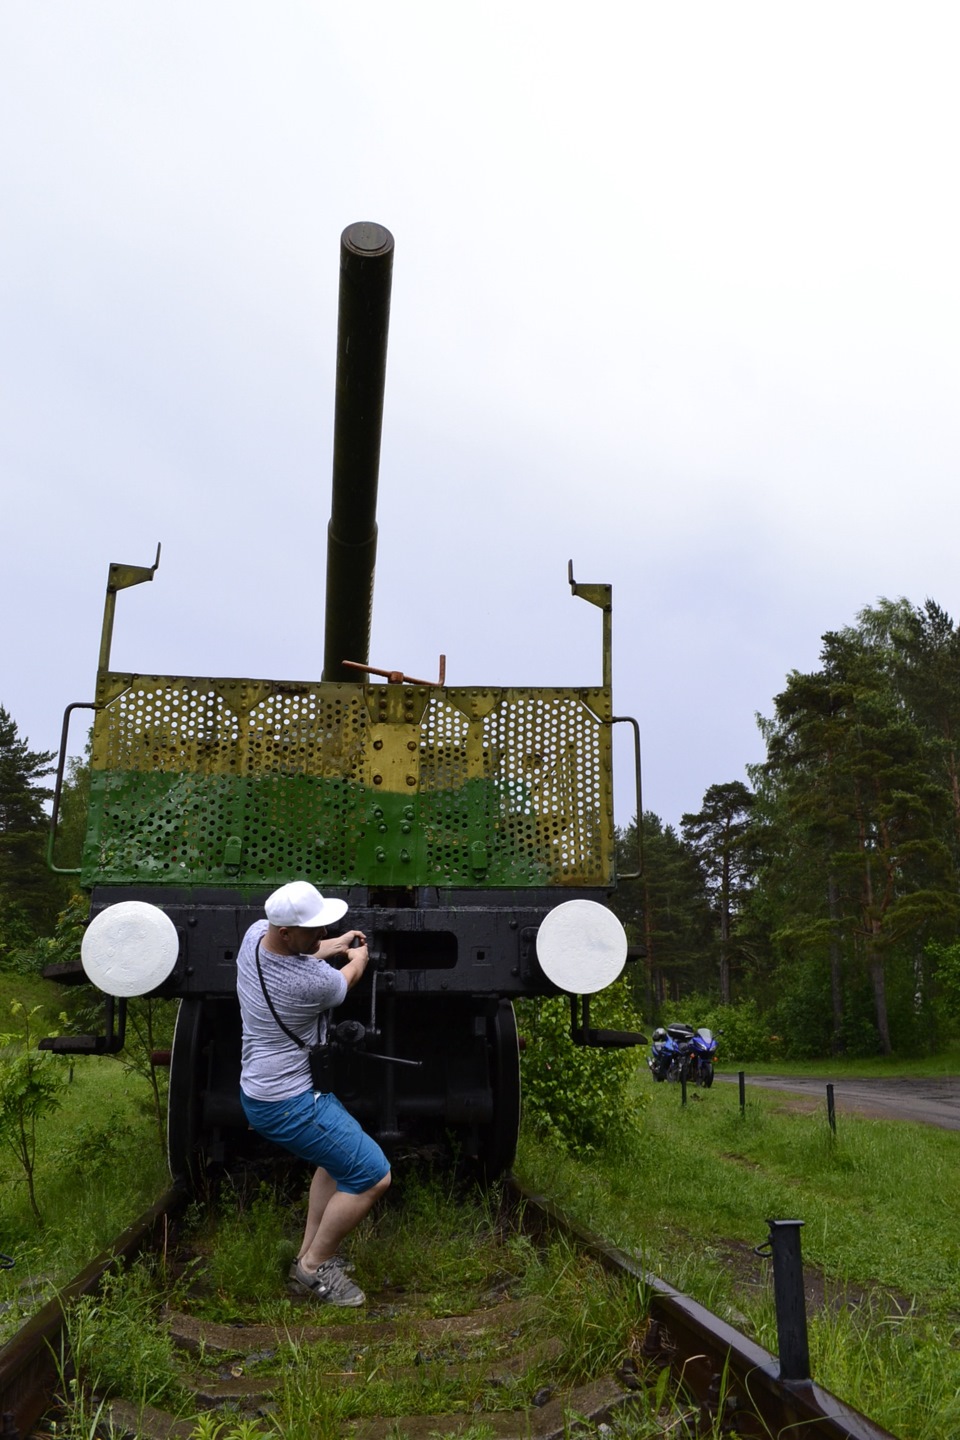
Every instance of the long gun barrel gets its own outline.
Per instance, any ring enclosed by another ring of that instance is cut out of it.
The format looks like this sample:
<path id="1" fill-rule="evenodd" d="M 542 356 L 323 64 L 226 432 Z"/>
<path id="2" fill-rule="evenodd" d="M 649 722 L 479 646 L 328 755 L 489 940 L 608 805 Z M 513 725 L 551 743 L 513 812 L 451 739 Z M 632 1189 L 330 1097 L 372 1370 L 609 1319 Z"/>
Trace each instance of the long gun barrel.
<path id="1" fill-rule="evenodd" d="M 394 243 L 392 233 L 378 224 L 363 222 L 348 226 L 341 235 L 341 247 L 331 516 L 328 530 L 323 681 L 356 680 L 356 673 L 343 668 L 343 660 L 368 663 L 377 539 L 376 510 Z"/>

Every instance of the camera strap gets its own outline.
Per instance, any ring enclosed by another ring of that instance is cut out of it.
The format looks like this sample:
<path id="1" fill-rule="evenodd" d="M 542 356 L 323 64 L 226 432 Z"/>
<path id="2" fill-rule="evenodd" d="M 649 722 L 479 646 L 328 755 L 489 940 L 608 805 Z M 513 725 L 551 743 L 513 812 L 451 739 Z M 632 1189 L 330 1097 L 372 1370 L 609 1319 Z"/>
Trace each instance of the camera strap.
<path id="1" fill-rule="evenodd" d="M 260 960 L 260 940 L 258 939 L 255 951 L 255 960 L 262 990 L 269 1009 L 279 1028 L 301 1049 L 308 1049 L 307 1043 L 294 1033 L 288 1027 L 281 1019 L 276 1010 L 266 987 Z M 320 1044 L 320 1033 L 321 1015 L 318 1015 L 317 1024 L 317 1039 L 316 1044 Z"/>

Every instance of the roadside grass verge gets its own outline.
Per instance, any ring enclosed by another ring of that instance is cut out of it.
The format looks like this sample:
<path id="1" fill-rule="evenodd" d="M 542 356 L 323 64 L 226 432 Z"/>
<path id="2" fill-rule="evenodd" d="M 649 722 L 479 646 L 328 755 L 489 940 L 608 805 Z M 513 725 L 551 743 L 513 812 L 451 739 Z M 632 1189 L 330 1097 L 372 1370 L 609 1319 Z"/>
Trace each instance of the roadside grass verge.
<path id="1" fill-rule="evenodd" d="M 688 1089 L 688 1104 L 682 1108 L 679 1086 L 655 1086 L 638 1070 L 635 1095 L 646 1107 L 640 1136 L 625 1140 L 616 1155 L 599 1154 L 582 1163 L 523 1136 L 517 1170 L 529 1185 L 558 1199 L 584 1226 L 637 1253 L 645 1265 L 776 1351 L 771 1267 L 752 1253 L 767 1237 L 766 1219 L 801 1219 L 805 1274 L 821 1301 L 807 1312 L 814 1379 L 906 1440 L 954 1440 L 959 1426 L 960 1210 L 954 1201 L 960 1186 L 960 1156 L 954 1134 L 924 1126 L 840 1114 L 836 1137 L 828 1127 L 825 1104 L 814 1113 L 796 1113 L 775 1093 L 750 1089 L 743 1117 L 735 1087 L 717 1086 L 706 1092 Z"/>
<path id="2" fill-rule="evenodd" d="M 954 1077 L 960 1074 L 960 1042 L 953 1041 L 933 1055 L 905 1057 L 879 1055 L 865 1058 L 827 1058 L 785 1061 L 776 1060 L 738 1063 L 721 1063 L 715 1068 L 725 1074 L 735 1074 L 742 1069 L 748 1074 L 792 1075 L 830 1080 L 869 1078 L 919 1078 Z M 722 1034 L 719 1043 L 722 1051 Z"/>

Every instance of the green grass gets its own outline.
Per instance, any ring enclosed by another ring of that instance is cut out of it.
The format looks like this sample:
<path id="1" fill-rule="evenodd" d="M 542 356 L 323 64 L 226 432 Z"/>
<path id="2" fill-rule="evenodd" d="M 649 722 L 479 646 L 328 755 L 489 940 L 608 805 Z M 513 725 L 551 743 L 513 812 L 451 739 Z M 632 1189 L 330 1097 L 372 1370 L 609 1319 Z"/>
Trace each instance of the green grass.
<path id="1" fill-rule="evenodd" d="M 496 1229 L 496 1198 L 472 1192 L 462 1194 L 440 1178 L 396 1170 L 389 1204 L 377 1207 L 350 1239 L 349 1250 L 362 1258 L 364 1289 L 403 1296 L 405 1311 L 439 1316 L 464 1312 L 496 1283 L 509 1284 L 516 1274 L 511 1250 L 500 1245 Z M 216 1207 L 208 1212 L 191 1242 L 205 1278 L 201 1291 L 186 1299 L 187 1308 L 206 1319 L 224 1323 L 264 1321 L 283 1324 L 301 1313 L 286 1295 L 285 1275 L 299 1244 L 306 1201 L 305 1194 L 285 1198 L 265 1184 L 250 1191 L 247 1187 L 227 1188 Z"/>
<path id="2" fill-rule="evenodd" d="M 29 1208 L 22 1173 L 10 1151 L 0 1150 L 0 1249 L 15 1261 L 14 1267 L 0 1272 L 0 1304 L 8 1306 L 0 1320 L 0 1340 L 69 1280 L 154 1201 L 169 1182 L 165 1156 L 161 1152 L 156 1129 L 144 1108 L 149 1097 L 146 1084 L 108 1057 L 73 1057 L 56 1061 L 62 1072 L 62 1104 L 58 1110 L 42 1119 L 38 1127 L 36 1189 L 45 1224 L 38 1228 Z"/>
<path id="3" fill-rule="evenodd" d="M 445 1177 L 401 1172 L 385 1203 L 350 1238 L 361 1282 L 378 1297 L 369 1319 L 394 1318 L 395 1336 L 363 1338 L 364 1316 L 321 1307 L 309 1311 L 310 1325 L 335 1327 L 329 1339 L 305 1342 L 292 1338 L 305 1318 L 303 1303 L 286 1295 L 286 1270 L 302 1220 L 304 1195 L 284 1195 L 265 1185 L 227 1190 L 215 1211 L 200 1215 L 188 1242 L 195 1255 L 180 1280 L 176 1306 L 208 1320 L 273 1322 L 289 1338 L 256 1357 L 238 1355 L 243 1371 L 269 1380 L 276 1404 L 270 1423 L 288 1440 L 340 1436 L 351 1419 L 428 1414 L 449 1416 L 449 1433 L 482 1434 L 483 1413 L 504 1408 L 527 1409 L 540 1388 L 576 1384 L 604 1373 L 635 1350 L 643 1319 L 635 1281 L 617 1279 L 562 1240 L 540 1249 L 524 1236 L 502 1231 L 496 1196 L 457 1191 Z M 83 1391 L 119 1394 L 135 1405 L 160 1404 L 187 1416 L 190 1404 L 160 1316 L 164 1277 L 146 1260 L 97 1300 L 74 1306 L 70 1332 Z M 420 1321 L 475 1311 L 485 1312 L 483 1327 L 422 1328 Z M 220 1351 L 188 1362 L 221 1374 L 226 1359 Z M 350 1340 L 336 1334 L 345 1319 L 360 1327 Z M 224 1414 L 226 1440 L 234 1423 Z"/>
<path id="4" fill-rule="evenodd" d="M 718 1071 L 728 1074 L 735 1074 L 742 1069 L 748 1074 L 793 1075 L 831 1080 L 869 1078 L 931 1078 L 960 1075 L 960 1043 L 954 1042 L 932 1055 L 918 1057 L 878 1056 L 857 1059 L 837 1058 L 825 1058 L 803 1061 L 780 1061 L 734 1062 L 717 1064 Z"/>
<path id="5" fill-rule="evenodd" d="M 41 1034 L 58 1028 L 58 1017 L 63 1007 L 62 992 L 55 985 L 36 974 L 19 973 L 0 970 L 0 1030 L 8 1029 L 11 1003 L 18 999 L 28 1010 L 39 1005 L 41 1012 Z"/>
<path id="6" fill-rule="evenodd" d="M 688 1104 L 682 1109 L 679 1086 L 654 1086 L 645 1070 L 635 1081 L 635 1103 L 645 1106 L 641 1136 L 583 1165 L 524 1138 L 517 1168 L 530 1185 L 555 1197 L 586 1226 L 638 1253 L 647 1266 L 777 1351 L 770 1273 L 751 1254 L 768 1237 L 767 1219 L 801 1219 L 804 1266 L 824 1278 L 834 1303 L 808 1315 L 814 1378 L 905 1440 L 952 1440 L 957 1433 L 960 1357 L 956 1349 L 960 1293 L 960 1150 L 951 1131 L 841 1114 L 833 1137 L 823 1104 L 813 1113 L 798 1113 L 774 1092 L 748 1089 L 745 1115 L 740 1117 L 737 1087 L 720 1085 L 707 1092 L 688 1090 Z"/>
<path id="7" fill-rule="evenodd" d="M 643 1263 L 776 1351 L 770 1273 L 751 1254 L 767 1237 L 766 1218 L 800 1218 L 805 1265 L 832 1286 L 833 1304 L 809 1313 L 814 1378 L 905 1440 L 952 1440 L 960 1431 L 960 1205 L 960 1148 L 951 1132 L 840 1113 L 836 1138 L 828 1129 L 825 1103 L 798 1113 L 782 1095 L 748 1086 L 746 1115 L 740 1117 L 736 1085 L 690 1092 L 685 1110 L 676 1086 L 655 1086 L 641 1065 L 630 1102 L 641 1111 L 640 1134 L 581 1163 L 524 1137 L 517 1169 L 534 1189 L 552 1194 L 586 1226 L 639 1254 Z M 16 1258 L 15 1270 L 0 1273 L 7 1331 L 79 1270 L 166 1186 L 166 1166 L 145 1107 L 147 1087 L 109 1058 L 75 1060 L 71 1085 L 65 1060 L 62 1108 L 41 1126 L 38 1196 L 49 1223 L 38 1231 L 10 1156 L 0 1168 L 0 1249 Z M 362 1280 L 371 1290 L 391 1286 L 422 1314 L 461 1313 L 497 1282 L 570 1300 L 566 1323 L 571 1335 L 584 1317 L 577 1349 L 589 1356 L 602 1327 L 583 1302 L 582 1281 L 556 1257 L 536 1271 L 516 1241 L 516 1254 L 486 1248 L 492 1213 L 482 1205 L 465 1218 L 442 1188 L 399 1184 L 403 1206 L 379 1206 L 360 1233 Z M 209 1281 L 200 1307 L 210 1318 L 282 1320 L 291 1310 L 282 1275 L 297 1243 L 303 1196 L 285 1207 L 255 1192 L 229 1198 L 204 1256 Z M 755 1066 L 755 1070 L 831 1077 L 957 1074 L 960 1053 L 937 1061 Z M 290 1413 L 308 1416 L 311 1399 L 306 1377 L 290 1373 Z M 34 1002 L 21 977 L 7 977 L 24 1003 Z M 607 1299 L 603 1314 L 619 1316 L 619 1301 Z M 343 1417 L 330 1416 L 330 1434 Z"/>

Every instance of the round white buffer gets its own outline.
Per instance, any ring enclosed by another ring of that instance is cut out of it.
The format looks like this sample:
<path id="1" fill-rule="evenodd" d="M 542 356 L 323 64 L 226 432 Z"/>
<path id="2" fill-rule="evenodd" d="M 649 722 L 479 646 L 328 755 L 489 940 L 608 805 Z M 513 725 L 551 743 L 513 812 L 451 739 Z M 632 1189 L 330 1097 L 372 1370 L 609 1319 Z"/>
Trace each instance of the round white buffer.
<path id="1" fill-rule="evenodd" d="M 611 984 L 620 974 L 626 961 L 628 943 L 626 933 L 619 919 L 601 903 L 584 899 L 575 899 L 562 903 L 549 912 L 539 928 L 536 941 L 537 957 L 543 972 L 557 987 L 571 994 L 592 994 Z"/>
<path id="2" fill-rule="evenodd" d="M 123 901 L 104 909 L 91 922 L 84 934 L 81 946 L 81 961 L 88 979 L 102 991 L 115 997 L 130 997 L 149 993 L 167 979 L 175 966 L 179 950 L 179 939 L 175 926 L 168 916 L 156 906 L 142 901 Z"/>

